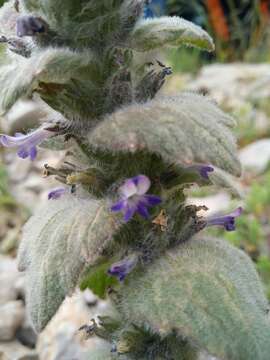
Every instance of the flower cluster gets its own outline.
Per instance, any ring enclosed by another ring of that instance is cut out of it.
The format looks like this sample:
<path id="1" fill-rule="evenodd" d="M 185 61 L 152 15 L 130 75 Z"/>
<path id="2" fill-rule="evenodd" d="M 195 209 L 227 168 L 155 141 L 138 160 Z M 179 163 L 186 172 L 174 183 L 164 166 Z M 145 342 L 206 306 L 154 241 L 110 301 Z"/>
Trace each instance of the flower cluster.
<path id="1" fill-rule="evenodd" d="M 148 194 L 151 184 L 150 179 L 144 175 L 137 175 L 137 176 L 127 179 L 119 189 L 120 198 L 111 208 L 111 212 L 123 212 L 124 221 L 128 222 L 136 213 L 145 219 L 149 219 L 150 216 L 149 211 L 150 208 L 161 204 L 162 200 L 159 195 Z M 28 157 L 33 161 L 37 155 L 37 146 L 50 137 L 56 134 L 48 129 L 42 127 L 26 135 L 18 133 L 14 136 L 0 135 L 0 144 L 6 147 L 18 147 L 17 155 L 24 159 Z M 121 282 L 131 272 L 138 262 L 138 256 L 134 255 L 126 258 L 112 265 L 108 271 L 109 275 L 116 276 Z M 235 230 L 235 219 L 240 216 L 243 210 L 240 206 L 233 212 L 223 216 L 214 217 L 206 219 L 206 227 L 215 226 L 221 226 L 227 231 L 231 231 Z M 213 172 L 214 168 L 210 165 L 205 165 L 191 165 L 186 168 L 187 171 L 197 172 L 204 179 L 209 180 L 209 173 Z M 48 200 L 56 200 L 60 198 L 69 191 L 67 188 L 62 187 L 51 190 L 48 195 Z"/>
<path id="2" fill-rule="evenodd" d="M 126 180 L 119 190 L 120 196 L 120 200 L 111 207 L 112 211 L 117 212 L 121 211 L 124 217 L 124 221 L 127 222 L 137 213 L 146 219 L 150 216 L 147 208 L 159 205 L 162 201 L 159 196 L 146 194 L 151 186 L 151 181 L 146 175 L 140 175 Z M 243 209 L 240 207 L 234 211 L 226 215 L 206 219 L 206 227 L 215 226 L 221 226 L 227 231 L 231 231 L 235 230 L 235 224 L 236 218 L 242 214 Z M 133 270 L 137 263 L 138 258 L 133 256 L 124 259 L 112 265 L 108 271 L 108 274 L 115 276 L 122 282 L 128 274 Z M 214 171 L 214 168 L 208 165 L 192 166 L 192 171 L 198 171 L 203 178 L 208 179 L 208 173 Z"/>

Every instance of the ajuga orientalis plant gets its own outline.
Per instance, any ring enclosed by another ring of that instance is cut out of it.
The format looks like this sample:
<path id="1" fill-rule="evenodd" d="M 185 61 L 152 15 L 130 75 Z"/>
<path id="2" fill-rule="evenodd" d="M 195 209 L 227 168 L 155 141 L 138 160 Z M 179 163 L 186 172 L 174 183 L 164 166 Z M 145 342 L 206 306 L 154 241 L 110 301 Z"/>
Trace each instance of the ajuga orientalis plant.
<path id="1" fill-rule="evenodd" d="M 203 350 L 221 359 L 238 360 L 268 360 L 270 351 L 270 331 L 267 301 L 257 275 L 248 256 L 225 242 L 202 235 L 207 227 L 222 226 L 228 231 L 235 231 L 235 219 L 243 212 L 240 207 L 231 213 L 215 217 L 207 216 L 206 208 L 186 204 L 186 191 L 191 185 L 206 186 L 214 185 L 229 188 L 237 195 L 234 178 L 240 175 L 241 171 L 236 152 L 236 143 L 231 131 L 235 121 L 219 109 L 210 99 L 194 93 L 182 93 L 170 97 L 157 94 L 172 70 L 157 59 L 154 50 L 183 44 L 211 52 L 215 48 L 206 31 L 179 17 L 163 17 L 155 19 L 143 19 L 145 0 L 13 0 L 6 3 L 0 10 L 1 41 L 6 44 L 7 52 L 0 69 L 0 109 L 3 114 L 21 97 L 35 98 L 46 110 L 46 117 L 41 119 L 40 127 L 26 134 L 1 135 L 0 141 L 3 146 L 16 148 L 19 156 L 27 161 L 36 159 L 38 145 L 56 150 L 66 149 L 66 157 L 57 168 L 45 164 L 45 176 L 56 176 L 60 186 L 49 193 L 47 204 L 34 215 L 25 226 L 18 257 L 20 271 L 25 271 L 27 280 L 27 306 L 33 326 L 39 332 L 45 327 L 66 297 L 78 286 L 90 289 L 101 297 L 109 299 L 113 306 L 113 312 L 92 322 L 88 318 L 83 329 L 106 340 L 105 345 L 88 353 L 85 359 L 168 359 L 197 359 Z"/>

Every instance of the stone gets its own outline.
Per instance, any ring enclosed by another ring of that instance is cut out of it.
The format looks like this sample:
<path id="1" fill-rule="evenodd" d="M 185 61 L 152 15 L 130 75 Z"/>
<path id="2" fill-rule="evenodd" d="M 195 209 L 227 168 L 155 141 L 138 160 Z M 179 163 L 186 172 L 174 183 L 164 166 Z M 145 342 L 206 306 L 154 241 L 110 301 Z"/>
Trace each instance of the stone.
<path id="1" fill-rule="evenodd" d="M 8 342 L 0 342 L 0 360 L 39 360 L 38 358 L 38 354 L 34 351 L 20 344 L 20 342 L 15 340 L 16 341 Z"/>
<path id="2" fill-rule="evenodd" d="M 0 305 L 13 300 L 16 300 L 18 296 L 18 290 L 17 290 L 15 285 L 20 278 L 22 278 L 22 274 L 18 272 L 17 268 L 17 264 L 16 260 L 9 257 L 8 256 L 0 255 Z"/>
<path id="3" fill-rule="evenodd" d="M 92 291 L 89 290 L 91 289 L 86 289 L 83 293 L 83 297 L 85 301 L 85 302 L 89 307 L 96 306 L 98 302 L 98 297 L 94 295 Z"/>
<path id="4" fill-rule="evenodd" d="M 187 199 L 187 204 L 190 205 L 202 206 L 206 206 L 209 210 L 207 211 L 201 210 L 203 211 L 198 212 L 198 215 L 203 216 L 211 216 L 215 215 L 219 213 L 226 212 L 230 206 L 231 201 L 231 197 L 228 193 L 224 192 L 220 192 L 220 193 L 213 195 L 200 198 L 191 197 Z"/>
<path id="5" fill-rule="evenodd" d="M 45 164 L 47 163 L 54 167 L 58 166 L 64 155 L 65 151 L 57 151 L 47 150 L 39 148 L 38 156 L 35 162 L 32 162 L 27 159 L 24 160 L 19 158 L 16 154 L 13 149 L 6 153 L 5 160 L 6 161 L 9 178 L 10 191 L 17 202 L 24 205 L 32 213 L 42 204 L 40 203 L 47 201 L 47 195 L 50 189 L 61 186 L 61 184 L 55 180 L 53 176 L 46 178 L 42 176 Z"/>
<path id="6" fill-rule="evenodd" d="M 250 94 L 254 92 L 254 87 L 259 85 L 257 84 L 267 77 L 269 78 L 270 70 L 270 64 L 252 64 L 234 63 L 232 64 L 215 64 L 204 66 L 195 80 L 191 82 L 187 89 L 194 91 L 200 91 L 208 94 L 212 97 L 219 103 L 231 108 L 237 107 L 246 99 L 250 97 Z"/>
<path id="7" fill-rule="evenodd" d="M 43 111 L 45 110 L 40 107 L 40 105 L 33 101 L 29 100 L 20 100 L 13 106 L 6 116 L 7 123 L 9 124 L 10 132 L 12 134 L 36 127 L 39 125 L 39 120 L 47 114 Z"/>
<path id="8" fill-rule="evenodd" d="M 270 139 L 263 139 L 255 142 L 247 146 L 240 150 L 239 154 L 240 160 L 242 164 L 244 169 L 254 172 L 256 175 L 261 173 L 266 169 L 269 164 L 270 160 Z"/>
<path id="9" fill-rule="evenodd" d="M 34 330 L 31 323 L 29 314 L 27 313 L 26 312 L 24 320 L 22 324 L 17 330 L 15 335 L 17 340 L 21 342 L 20 343 L 29 348 L 34 349 L 36 346 L 38 335 Z"/>
<path id="10" fill-rule="evenodd" d="M 17 293 L 18 298 L 23 300 L 24 302 L 25 300 L 26 283 L 26 279 L 25 276 L 21 276 L 24 275 L 20 272 L 19 274 L 21 275 L 16 281 L 14 284 L 14 287 Z"/>
<path id="11" fill-rule="evenodd" d="M 89 294 L 85 295 L 83 293 L 77 292 L 71 297 L 66 299 L 59 309 L 57 313 L 49 323 L 43 332 L 38 336 L 37 349 L 40 360 L 55 360 L 82 359 L 90 350 L 102 345 L 104 341 L 96 337 L 92 337 L 86 340 L 84 333 L 77 331 L 81 326 L 90 323 L 90 319 L 101 314 L 107 313 L 108 304 L 103 301 L 99 301 L 97 306 L 88 306 L 85 297 L 90 299 Z"/>
<path id="12" fill-rule="evenodd" d="M 34 349 L 36 345 L 37 337 L 37 335 L 32 328 L 33 327 L 27 326 L 29 327 L 23 326 L 18 329 L 16 333 L 16 339 L 23 345 L 29 348 Z"/>
<path id="13" fill-rule="evenodd" d="M 17 330 L 22 324 L 24 320 L 25 314 L 25 310 L 23 302 L 20 300 L 18 301 L 11 301 L 5 304 L 1 305 L 0 306 L 1 321 L 0 322 L 0 341 L 9 341 L 13 339 L 14 339 Z"/>

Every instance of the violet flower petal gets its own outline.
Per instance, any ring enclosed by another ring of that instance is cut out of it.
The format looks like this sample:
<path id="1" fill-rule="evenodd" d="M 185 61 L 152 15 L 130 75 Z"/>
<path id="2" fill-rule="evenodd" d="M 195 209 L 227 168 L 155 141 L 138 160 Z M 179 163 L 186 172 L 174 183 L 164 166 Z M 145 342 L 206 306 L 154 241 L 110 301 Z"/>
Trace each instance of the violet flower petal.
<path id="1" fill-rule="evenodd" d="M 121 283 L 129 273 L 133 270 L 136 265 L 138 261 L 138 256 L 136 255 L 132 255 L 134 256 L 127 257 L 120 261 L 116 263 L 112 264 L 112 265 L 108 271 L 108 274 L 112 276 L 116 276 Z"/>
<path id="2" fill-rule="evenodd" d="M 120 187 L 119 191 L 122 197 L 123 196 L 125 198 L 129 198 L 137 193 L 137 188 L 134 182 L 133 183 L 133 179 L 129 179 L 124 182 L 124 184 Z"/>
<path id="3" fill-rule="evenodd" d="M 18 133 L 15 134 L 15 136 L 0 135 L 0 145 L 7 147 L 18 147 L 18 156 L 24 159 L 29 156 L 33 161 L 37 155 L 37 151 L 36 146 L 43 142 L 46 139 L 54 135 L 52 131 L 47 130 L 43 128 L 39 128 L 31 133 L 25 135 Z"/>
<path id="4" fill-rule="evenodd" d="M 212 166 L 208 165 L 201 165 L 200 167 L 199 165 L 199 170 L 201 177 L 202 177 L 207 180 L 209 180 L 209 175 L 208 173 L 214 172 L 214 168 Z"/>
<path id="5" fill-rule="evenodd" d="M 229 214 L 227 215 L 233 217 L 235 218 L 238 217 L 243 213 L 243 209 L 242 207 L 238 207 L 238 208 Z"/>
<path id="6" fill-rule="evenodd" d="M 123 210 L 126 204 L 126 200 L 120 200 L 120 201 L 116 203 L 113 206 L 112 204 L 111 211 L 115 212 L 119 212 L 119 211 Z"/>
<path id="7" fill-rule="evenodd" d="M 35 146 L 31 148 L 30 151 L 30 159 L 33 161 L 37 156 L 37 150 L 36 146 Z"/>
<path id="8" fill-rule="evenodd" d="M 207 226 L 221 226 L 225 228 L 225 230 L 230 231 L 234 231 L 236 227 L 235 226 L 235 219 L 241 215 L 243 211 L 244 210 L 240 207 L 231 213 L 227 215 L 217 217 L 208 219 L 207 222 Z"/>
<path id="9" fill-rule="evenodd" d="M 213 172 L 215 168 L 210 165 L 204 164 L 194 164 L 196 165 L 191 165 L 186 167 L 187 170 L 193 172 L 197 172 L 203 178 L 207 180 L 209 180 L 209 173 Z"/>
<path id="10" fill-rule="evenodd" d="M 143 217 L 147 219 L 149 216 L 148 208 L 159 204 L 161 201 L 160 197 L 153 195 L 147 195 L 145 194 L 149 189 L 151 185 L 150 179 L 144 175 L 138 175 L 138 176 L 128 179 L 123 183 L 119 190 L 121 197 L 121 199 L 111 207 L 111 211 L 122 211 L 124 216 L 124 221 L 127 222 L 133 217 L 136 212 Z"/>
<path id="11" fill-rule="evenodd" d="M 22 147 L 18 150 L 17 154 L 20 158 L 25 159 L 29 156 L 29 152 L 23 147 Z"/>
<path id="12" fill-rule="evenodd" d="M 143 202 L 140 202 L 137 206 L 137 211 L 143 218 L 148 219 L 150 216 L 148 211 L 147 208 Z"/>
<path id="13" fill-rule="evenodd" d="M 133 181 L 137 188 L 137 195 L 142 195 L 146 194 L 149 189 L 151 185 L 150 179 L 147 176 L 143 175 L 139 175 L 135 177 L 134 176 Z"/>
<path id="14" fill-rule="evenodd" d="M 124 221 L 127 222 L 132 218 L 137 210 L 137 209 L 136 205 L 132 205 L 128 204 L 127 205 L 124 210 Z"/>
<path id="15" fill-rule="evenodd" d="M 51 190 L 48 194 L 48 200 L 56 200 L 58 199 L 66 193 L 68 192 L 68 189 L 61 187 L 63 188 L 57 188 L 53 190 Z"/>
<path id="16" fill-rule="evenodd" d="M 43 21 L 39 18 L 30 15 L 24 15 L 26 16 L 21 16 L 17 18 L 16 24 L 16 28 L 17 36 L 21 37 L 26 36 L 32 36 L 36 34 L 37 33 L 41 33 L 45 32 L 45 25 Z"/>
<path id="17" fill-rule="evenodd" d="M 151 195 L 146 194 L 143 198 L 143 202 L 144 202 L 146 206 L 152 207 L 160 204 L 162 201 L 160 197 L 155 195 Z"/>

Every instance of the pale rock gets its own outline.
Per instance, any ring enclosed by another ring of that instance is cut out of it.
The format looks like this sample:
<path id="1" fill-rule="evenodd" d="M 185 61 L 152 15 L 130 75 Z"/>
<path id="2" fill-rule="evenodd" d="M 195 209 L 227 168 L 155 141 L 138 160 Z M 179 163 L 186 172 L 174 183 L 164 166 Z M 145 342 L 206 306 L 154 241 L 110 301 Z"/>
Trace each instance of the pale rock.
<path id="1" fill-rule="evenodd" d="M 21 344 L 16 340 L 17 341 L 7 342 L 0 342 L 0 360 L 39 360 L 36 352 L 26 347 Z"/>
<path id="2" fill-rule="evenodd" d="M 25 309 L 22 301 L 18 300 L 20 301 L 11 301 L 5 304 L 1 305 L 0 306 L 1 321 L 0 322 L 0 341 L 9 341 L 13 339 L 17 330 L 22 324 L 24 320 L 25 314 Z"/>
<path id="3" fill-rule="evenodd" d="M 31 161 L 20 159 L 16 154 L 13 148 L 9 150 L 11 151 L 7 151 L 10 149 L 5 149 L 6 154 L 5 158 L 5 162 L 7 165 L 7 170 L 11 181 L 11 185 L 16 184 L 18 184 L 25 181 L 29 175 L 32 169 L 33 165 Z"/>
<path id="4" fill-rule="evenodd" d="M 25 299 L 26 283 L 26 279 L 22 272 L 19 272 L 20 276 L 15 282 L 14 285 L 15 291 L 16 289 L 17 294 L 20 299 Z"/>
<path id="5" fill-rule="evenodd" d="M 256 81 L 252 88 L 250 92 L 249 97 L 252 101 L 257 101 L 263 99 L 269 99 L 270 95 L 270 71 L 266 76 Z"/>
<path id="6" fill-rule="evenodd" d="M 251 171 L 258 174 L 264 171 L 267 167 L 270 161 L 270 139 L 263 139 L 255 142 L 247 146 L 240 150 L 239 155 L 240 160 L 244 169 Z"/>
<path id="7" fill-rule="evenodd" d="M 37 127 L 39 124 L 39 120 L 45 116 L 46 114 L 42 108 L 35 102 L 30 100 L 20 100 L 13 106 L 6 116 L 5 116 L 10 129 L 10 133 L 13 134 L 17 132 L 25 131 L 25 130 Z"/>
<path id="8" fill-rule="evenodd" d="M 231 201 L 231 197 L 228 193 L 224 192 L 222 192 L 215 195 L 199 198 L 192 197 L 188 198 L 187 203 L 188 205 L 205 206 L 208 208 L 208 211 L 203 211 L 198 212 L 199 217 L 200 216 L 211 216 L 222 212 L 227 211 L 230 206 Z"/>
<path id="9" fill-rule="evenodd" d="M 40 359 L 41 360 L 61 360 L 82 359 L 90 350 L 102 345 L 104 341 L 96 337 L 92 337 L 86 341 L 84 334 L 78 331 L 78 330 L 82 325 L 89 324 L 91 319 L 105 312 L 108 307 L 107 303 L 103 301 L 99 302 L 97 307 L 90 307 L 86 305 L 85 296 L 81 293 L 77 292 L 71 297 L 66 299 L 59 309 L 57 313 L 49 323 L 43 332 L 38 337 L 37 349 Z M 87 296 L 89 299 L 89 294 Z"/>
<path id="10" fill-rule="evenodd" d="M 86 289 L 83 293 L 83 297 L 85 301 L 88 306 L 93 306 L 97 305 L 98 301 L 98 297 L 94 295 L 92 291 L 89 290 L 91 289 Z"/>
<path id="11" fill-rule="evenodd" d="M 16 287 L 16 284 L 19 279 L 22 278 L 22 274 L 17 270 L 17 264 L 16 260 L 9 257 L 8 256 L 0 255 L 0 305 L 13 300 L 16 300 L 18 296 L 18 291 Z"/>
<path id="12" fill-rule="evenodd" d="M 36 346 L 38 334 L 34 331 L 29 314 L 26 312 L 24 320 L 22 324 L 18 329 L 16 332 L 16 339 L 23 345 L 29 348 L 34 349 Z"/>
<path id="13" fill-rule="evenodd" d="M 254 86 L 267 77 L 269 77 L 270 71 L 270 64 L 253 64 L 233 63 L 231 64 L 214 64 L 203 67 L 198 76 L 188 87 L 190 90 L 197 91 L 205 90 L 220 104 L 224 104 L 230 107 L 235 107 L 240 106 L 243 101 L 249 97 L 252 92 L 254 92 Z"/>
<path id="14" fill-rule="evenodd" d="M 28 159 L 20 159 L 15 153 L 14 149 L 7 152 L 5 159 L 7 164 L 7 168 L 10 181 L 10 191 L 17 202 L 24 205 L 33 213 L 41 203 L 47 201 L 48 197 L 47 195 L 50 189 L 61 186 L 61 184 L 55 180 L 54 176 L 43 178 L 44 164 L 48 163 L 51 167 L 57 167 L 64 156 L 64 151 L 56 151 L 46 150 L 39 148 L 37 159 L 33 162 Z"/>

